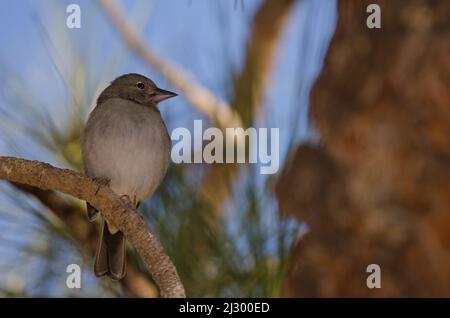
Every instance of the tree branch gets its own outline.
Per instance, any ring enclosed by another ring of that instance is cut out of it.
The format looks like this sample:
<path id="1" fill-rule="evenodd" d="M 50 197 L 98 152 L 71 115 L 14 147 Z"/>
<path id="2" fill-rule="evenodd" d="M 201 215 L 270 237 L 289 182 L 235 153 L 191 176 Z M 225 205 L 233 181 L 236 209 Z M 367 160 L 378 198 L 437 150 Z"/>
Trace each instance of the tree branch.
<path id="1" fill-rule="evenodd" d="M 70 170 L 57 168 L 45 163 L 10 157 L 0 157 L 0 178 L 14 182 L 25 184 L 43 189 L 54 189 L 89 202 L 100 211 L 109 222 L 120 230 L 135 248 L 147 266 L 152 276 L 159 287 L 162 297 L 185 297 L 185 292 L 174 265 L 166 254 L 158 239 L 148 231 L 146 224 L 131 204 L 122 201 L 110 188 L 98 184 L 89 178 Z"/>
<path id="2" fill-rule="evenodd" d="M 23 184 L 11 182 L 11 184 L 19 190 L 34 197 L 43 205 L 63 221 L 68 231 L 77 244 L 83 246 L 83 251 L 90 257 L 94 255 L 97 245 L 97 241 L 100 234 L 98 230 L 95 226 L 86 226 L 87 222 L 85 210 L 73 203 L 67 201 L 54 191 L 50 190 L 43 190 L 38 188 Z M 119 281 L 126 292 L 126 294 L 132 297 L 147 298 L 152 298 L 159 297 L 159 292 L 153 282 L 132 263 L 129 262 L 127 266 L 127 274 L 123 279 Z"/>
<path id="3" fill-rule="evenodd" d="M 290 13 L 296 1 L 294 0 L 265 0 L 260 7 L 253 18 L 250 36 L 246 45 L 245 60 L 244 65 L 242 70 L 235 80 L 234 87 L 235 94 L 232 104 L 242 120 L 245 128 L 251 126 L 256 113 L 262 106 L 262 102 L 273 64 L 274 64 L 278 47 Z"/>

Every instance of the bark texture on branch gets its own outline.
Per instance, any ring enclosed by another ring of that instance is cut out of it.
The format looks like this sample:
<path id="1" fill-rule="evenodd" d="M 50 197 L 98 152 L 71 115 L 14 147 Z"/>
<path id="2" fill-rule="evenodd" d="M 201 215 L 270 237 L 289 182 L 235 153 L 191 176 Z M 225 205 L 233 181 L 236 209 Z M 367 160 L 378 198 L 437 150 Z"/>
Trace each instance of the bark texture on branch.
<path id="1" fill-rule="evenodd" d="M 124 203 L 110 188 L 99 185 L 89 178 L 70 170 L 57 168 L 45 163 L 10 157 L 0 157 L 0 178 L 14 182 L 30 185 L 44 190 L 53 189 L 87 201 L 97 208 L 108 221 L 123 232 L 125 236 L 135 248 L 145 263 L 158 286 L 162 297 L 185 297 L 185 292 L 178 275 L 175 267 L 165 252 L 158 239 L 148 231 L 146 224 L 136 210 L 129 204 Z"/>

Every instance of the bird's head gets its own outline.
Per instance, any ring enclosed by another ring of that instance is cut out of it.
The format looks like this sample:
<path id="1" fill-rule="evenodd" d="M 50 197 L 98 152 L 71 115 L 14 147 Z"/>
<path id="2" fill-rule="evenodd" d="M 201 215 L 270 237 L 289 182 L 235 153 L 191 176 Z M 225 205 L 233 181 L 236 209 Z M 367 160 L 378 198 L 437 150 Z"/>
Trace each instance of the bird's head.
<path id="1" fill-rule="evenodd" d="M 177 94 L 169 91 L 158 88 L 154 82 L 145 76 L 138 74 L 132 73 L 123 75 L 115 79 L 100 95 L 97 101 L 98 104 L 109 98 L 120 98 L 130 100 L 142 105 L 149 106 L 155 106 L 160 102 L 166 99 L 177 96 Z"/>

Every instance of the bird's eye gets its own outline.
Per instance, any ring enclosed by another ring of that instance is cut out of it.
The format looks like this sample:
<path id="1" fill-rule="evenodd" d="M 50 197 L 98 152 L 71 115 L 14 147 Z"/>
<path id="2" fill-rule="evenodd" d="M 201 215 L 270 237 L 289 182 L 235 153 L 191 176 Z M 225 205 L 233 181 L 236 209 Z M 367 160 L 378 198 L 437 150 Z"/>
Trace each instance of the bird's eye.
<path id="1" fill-rule="evenodd" d="M 139 82 L 135 85 L 140 89 L 143 90 L 145 88 L 145 84 L 141 82 Z"/>

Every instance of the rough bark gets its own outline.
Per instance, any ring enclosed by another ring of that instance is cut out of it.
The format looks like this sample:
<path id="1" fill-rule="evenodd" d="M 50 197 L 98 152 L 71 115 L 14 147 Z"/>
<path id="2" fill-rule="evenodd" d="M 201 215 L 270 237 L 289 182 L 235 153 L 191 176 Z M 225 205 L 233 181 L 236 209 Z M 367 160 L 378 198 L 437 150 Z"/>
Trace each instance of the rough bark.
<path id="1" fill-rule="evenodd" d="M 162 297 L 185 297 L 185 292 L 174 266 L 156 237 L 150 233 L 142 218 L 129 202 L 124 202 L 109 188 L 98 184 L 88 178 L 68 169 L 60 169 L 41 162 L 9 157 L 0 157 L 0 178 L 18 183 L 25 184 L 45 190 L 52 189 L 65 193 L 89 202 L 100 211 L 109 222 L 123 232 L 125 236 L 136 249 L 146 265 L 159 288 Z"/>
<path id="2" fill-rule="evenodd" d="M 283 211 L 310 224 L 310 231 L 298 245 L 285 286 L 285 295 L 293 296 L 450 296 L 450 93 L 450 62 L 448 58 L 450 51 L 450 22 L 448 18 L 450 2 L 412 0 L 407 2 L 383 0 L 374 1 L 344 0 L 339 2 L 339 22 L 320 77 L 313 88 L 311 99 L 311 118 L 320 137 L 320 146 L 300 146 L 290 165 L 286 167 L 276 189 Z M 382 12 L 382 29 L 367 29 L 366 24 L 366 8 L 371 3 L 380 4 Z M 369 289 L 366 285 L 366 266 L 372 263 L 380 264 L 382 272 L 381 289 Z"/>

